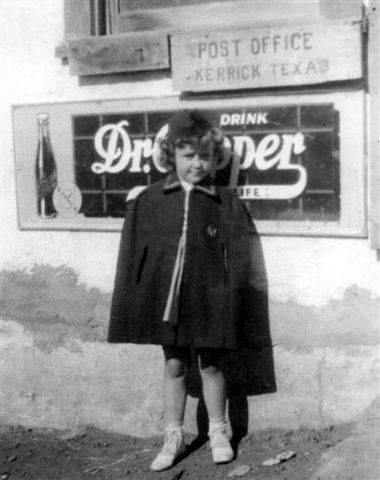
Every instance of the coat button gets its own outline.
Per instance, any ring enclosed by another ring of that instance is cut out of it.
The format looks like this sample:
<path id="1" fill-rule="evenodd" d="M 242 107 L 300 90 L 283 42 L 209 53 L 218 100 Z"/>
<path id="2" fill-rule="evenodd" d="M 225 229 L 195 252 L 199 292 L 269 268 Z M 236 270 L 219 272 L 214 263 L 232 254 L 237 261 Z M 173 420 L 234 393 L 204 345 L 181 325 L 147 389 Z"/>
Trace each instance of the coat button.
<path id="1" fill-rule="evenodd" d="M 206 230 L 207 232 L 207 234 L 210 238 L 215 239 L 217 237 L 218 233 L 218 229 L 217 229 L 216 225 L 215 225 L 211 223 L 211 224 L 208 225 Z"/>

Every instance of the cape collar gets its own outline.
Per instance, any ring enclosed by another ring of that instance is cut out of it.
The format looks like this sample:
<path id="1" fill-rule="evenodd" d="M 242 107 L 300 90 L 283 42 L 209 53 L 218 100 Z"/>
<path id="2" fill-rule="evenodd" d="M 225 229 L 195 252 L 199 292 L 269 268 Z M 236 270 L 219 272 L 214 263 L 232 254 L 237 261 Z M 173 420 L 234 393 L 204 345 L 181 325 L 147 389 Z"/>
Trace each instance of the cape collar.
<path id="1" fill-rule="evenodd" d="M 200 183 L 194 185 L 194 190 L 196 190 L 216 198 L 218 195 L 217 188 L 213 180 L 210 176 L 206 176 Z M 183 188 L 181 183 L 176 173 L 172 171 L 168 176 L 165 181 L 163 186 L 163 190 L 168 193 Z"/>

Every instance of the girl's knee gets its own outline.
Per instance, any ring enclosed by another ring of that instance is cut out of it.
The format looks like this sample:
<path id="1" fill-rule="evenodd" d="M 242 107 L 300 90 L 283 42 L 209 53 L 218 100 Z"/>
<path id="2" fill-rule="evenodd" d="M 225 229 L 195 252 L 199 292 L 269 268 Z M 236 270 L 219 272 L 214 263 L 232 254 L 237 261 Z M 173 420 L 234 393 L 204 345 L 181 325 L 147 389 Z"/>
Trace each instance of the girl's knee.
<path id="1" fill-rule="evenodd" d="M 201 376 L 207 376 L 207 377 L 211 376 L 215 376 L 221 374 L 221 370 L 219 366 L 217 365 L 208 365 L 200 369 Z"/>
<path id="2" fill-rule="evenodd" d="M 185 376 L 187 372 L 187 365 L 183 362 L 177 359 L 173 358 L 168 360 L 167 360 L 165 364 L 165 375 L 171 378 L 179 378 Z"/>
<path id="3" fill-rule="evenodd" d="M 218 375 L 222 374 L 222 362 L 224 355 L 220 350 L 216 349 L 199 349 L 198 354 L 199 354 L 198 359 L 198 363 L 201 375 L 202 376 L 209 376 L 209 377 Z"/>

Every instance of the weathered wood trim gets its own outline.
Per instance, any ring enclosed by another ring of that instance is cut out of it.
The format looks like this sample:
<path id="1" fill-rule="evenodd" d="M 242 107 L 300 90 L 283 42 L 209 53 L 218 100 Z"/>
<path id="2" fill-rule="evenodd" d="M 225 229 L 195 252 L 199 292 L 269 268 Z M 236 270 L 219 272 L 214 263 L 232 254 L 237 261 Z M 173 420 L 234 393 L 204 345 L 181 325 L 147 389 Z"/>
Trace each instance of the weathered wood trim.
<path id="1" fill-rule="evenodd" d="M 116 25 L 117 25 L 117 21 L 119 14 L 118 6 L 117 1 L 113 0 L 107 2 L 106 6 L 107 10 L 107 30 L 108 34 L 113 35 L 118 33 Z"/>
<path id="2" fill-rule="evenodd" d="M 114 33 L 160 30 L 173 31 L 192 31 L 196 29 L 214 29 L 245 28 L 285 24 L 294 25 L 307 22 L 320 22 L 326 20 L 360 20 L 362 16 L 362 10 L 363 0 L 274 0 L 266 1 L 243 0 L 203 1 L 169 0 L 161 2 L 152 2 L 148 0 L 122 0 L 120 13 L 117 17 L 116 29 Z"/>
<path id="3" fill-rule="evenodd" d="M 68 57 L 68 48 L 67 44 L 63 43 L 62 43 L 55 48 L 55 57 L 63 59 Z"/>
<path id="4" fill-rule="evenodd" d="M 64 7 L 65 39 L 87 36 L 93 34 L 92 29 L 92 21 L 91 0 L 65 0 Z"/>
<path id="5" fill-rule="evenodd" d="M 122 35 L 116 35 L 97 37 L 89 37 L 73 39 L 68 39 L 68 51 L 70 71 L 70 75 L 92 75 L 122 72 L 133 72 L 137 71 L 166 69 L 170 67 L 169 56 L 168 38 L 166 33 L 157 33 L 149 34 L 145 32 L 144 34 Z"/>

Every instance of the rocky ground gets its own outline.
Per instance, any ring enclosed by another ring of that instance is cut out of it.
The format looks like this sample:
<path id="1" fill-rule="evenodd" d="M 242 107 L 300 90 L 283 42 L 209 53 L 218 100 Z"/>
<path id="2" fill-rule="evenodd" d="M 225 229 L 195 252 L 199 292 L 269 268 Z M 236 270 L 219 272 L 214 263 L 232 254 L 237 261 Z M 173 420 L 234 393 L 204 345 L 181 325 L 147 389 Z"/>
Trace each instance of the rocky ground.
<path id="1" fill-rule="evenodd" d="M 39 480 L 77 480 L 81 479 L 110 480 L 130 479 L 139 480 L 181 480 L 227 479 L 231 472 L 239 473 L 238 467 L 247 466 L 240 470 L 242 480 L 306 480 L 311 478 L 317 469 L 320 459 L 341 442 L 349 438 L 354 428 L 353 424 L 346 424 L 318 430 L 304 428 L 291 431 L 273 430 L 251 434 L 238 442 L 236 459 L 229 464 L 217 466 L 212 463 L 207 439 L 197 438 L 189 433 L 186 437 L 188 449 L 183 458 L 170 470 L 158 473 L 149 471 L 149 464 L 161 446 L 162 437 L 143 439 L 125 436 L 89 428 L 74 436 L 63 432 L 10 426 L 1 427 L 1 444 L 0 480 L 32 479 Z M 276 457 L 280 453 L 289 451 L 296 452 L 294 457 L 277 465 L 271 466 L 261 465 L 265 460 Z M 361 477 L 353 480 L 366 480 Z"/>

